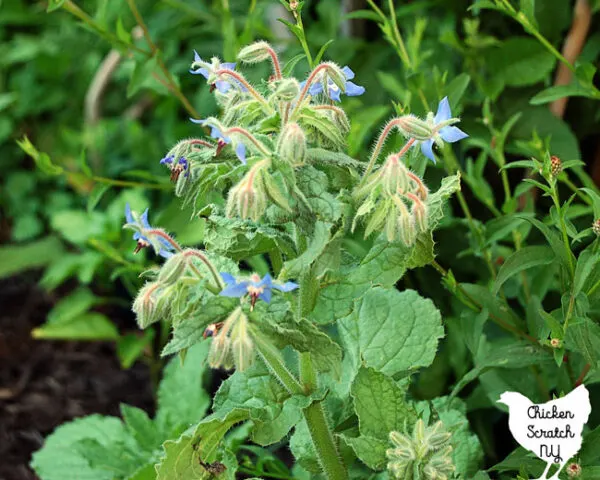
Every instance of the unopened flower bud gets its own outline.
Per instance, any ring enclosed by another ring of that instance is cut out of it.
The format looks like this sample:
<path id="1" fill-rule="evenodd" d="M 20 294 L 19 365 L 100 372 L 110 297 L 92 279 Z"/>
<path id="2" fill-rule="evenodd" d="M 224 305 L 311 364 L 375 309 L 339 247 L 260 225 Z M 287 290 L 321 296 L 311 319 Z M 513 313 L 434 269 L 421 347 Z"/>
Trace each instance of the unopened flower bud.
<path id="1" fill-rule="evenodd" d="M 409 478 L 410 475 L 412 475 L 412 462 L 395 461 L 387 463 L 387 467 L 388 471 L 391 477 L 395 479 L 402 480 Z"/>
<path id="2" fill-rule="evenodd" d="M 342 92 L 345 92 L 347 79 L 345 74 L 341 68 L 337 65 L 331 62 L 324 64 L 328 67 L 324 69 L 326 73 L 324 73 L 323 85 L 327 88 L 328 83 L 327 78 L 331 80 Z"/>
<path id="3" fill-rule="evenodd" d="M 550 346 L 553 348 L 558 349 L 562 347 L 562 341 L 558 338 L 552 338 L 550 341 Z"/>
<path id="4" fill-rule="evenodd" d="M 233 328 L 231 334 L 233 359 L 236 369 L 240 371 L 246 370 L 253 362 L 255 357 L 254 348 L 254 343 L 250 335 L 248 324 L 248 319 L 244 313 L 242 312 Z"/>
<path id="5" fill-rule="evenodd" d="M 256 221 L 262 216 L 267 206 L 267 197 L 262 179 L 262 174 L 261 169 L 266 165 L 261 162 L 254 165 L 239 183 L 230 190 L 226 207 L 226 213 L 229 218 L 236 214 L 243 219 L 249 218 Z"/>
<path id="6" fill-rule="evenodd" d="M 187 259 L 184 253 L 182 252 L 171 256 L 161 267 L 157 280 L 160 284 L 169 285 L 173 284 L 184 274 L 187 264 Z"/>
<path id="7" fill-rule="evenodd" d="M 285 185 L 280 186 L 274 177 L 268 172 L 262 172 L 262 178 L 264 186 L 269 198 L 277 205 L 288 212 L 292 212 L 292 208 L 291 208 L 288 200 L 288 196 L 285 192 Z"/>
<path id="8" fill-rule="evenodd" d="M 428 444 L 429 450 L 436 451 L 440 449 L 447 444 L 451 437 L 451 433 L 444 430 L 444 426 L 442 422 L 438 421 L 433 425 L 426 430 L 424 437 L 424 442 Z"/>
<path id="9" fill-rule="evenodd" d="M 551 172 L 552 176 L 556 177 L 557 176 L 562 172 L 562 163 L 559 157 L 555 156 L 551 156 L 550 160 L 551 168 Z"/>
<path id="10" fill-rule="evenodd" d="M 232 351 L 232 340 L 229 334 L 239 318 L 243 313 L 240 306 L 234 310 L 224 322 L 214 337 L 213 337 L 208 356 L 208 363 L 211 368 L 223 368 L 227 370 L 231 369 L 234 365 Z"/>
<path id="11" fill-rule="evenodd" d="M 570 464 L 566 467 L 566 471 L 569 478 L 577 478 L 581 476 L 582 472 L 582 468 L 580 464 L 574 462 Z"/>
<path id="12" fill-rule="evenodd" d="M 597 236 L 600 236 L 600 219 L 596 219 L 593 223 L 592 225 L 592 229 L 593 233 Z"/>
<path id="13" fill-rule="evenodd" d="M 299 83 L 296 79 L 290 78 L 285 78 L 280 80 L 273 83 L 273 96 L 273 100 L 278 101 L 282 101 L 286 102 L 293 101 L 298 95 L 300 91 L 300 87 Z"/>
<path id="14" fill-rule="evenodd" d="M 400 122 L 399 127 L 406 135 L 419 141 L 423 141 L 431 139 L 434 135 L 434 130 L 431 124 L 413 115 L 407 115 L 402 118 L 402 122 Z"/>
<path id="15" fill-rule="evenodd" d="M 393 431 L 389 433 L 389 438 L 396 448 L 407 450 L 412 449 L 412 442 L 410 438 L 399 432 Z M 395 449 L 392 449 L 387 451 L 390 452 Z M 393 456 L 393 454 L 390 455 Z"/>
<path id="16" fill-rule="evenodd" d="M 413 202 L 411 210 L 412 215 L 419 232 L 423 232 L 427 231 L 428 225 L 428 209 L 426 204 L 417 196 L 411 193 L 407 193 L 406 196 Z"/>
<path id="17" fill-rule="evenodd" d="M 248 63 L 258 63 L 266 60 L 270 58 L 270 52 L 272 48 L 267 42 L 263 41 L 258 41 L 241 49 L 238 55 L 238 59 L 243 62 Z"/>
<path id="18" fill-rule="evenodd" d="M 136 315 L 136 319 L 139 327 L 143 329 L 160 320 L 166 310 L 166 299 L 164 294 L 162 285 L 158 282 L 149 282 L 142 287 L 132 305 L 132 309 Z"/>
<path id="19" fill-rule="evenodd" d="M 408 173 L 407 169 L 399 156 L 395 154 L 391 154 L 387 159 L 381 170 L 381 183 L 386 193 L 391 196 L 404 192 L 408 189 L 409 183 Z"/>
<path id="20" fill-rule="evenodd" d="M 293 165 L 298 165 L 304 163 L 306 157 L 307 145 L 306 135 L 300 126 L 296 123 L 288 123 L 280 134 L 277 146 L 277 152 L 282 159 Z"/>

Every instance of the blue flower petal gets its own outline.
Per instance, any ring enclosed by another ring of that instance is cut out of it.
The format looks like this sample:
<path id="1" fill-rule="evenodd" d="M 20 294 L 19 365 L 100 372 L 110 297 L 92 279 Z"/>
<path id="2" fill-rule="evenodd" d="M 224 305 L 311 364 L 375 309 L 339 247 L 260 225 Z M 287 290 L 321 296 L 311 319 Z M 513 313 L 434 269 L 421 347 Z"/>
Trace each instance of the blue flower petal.
<path id="1" fill-rule="evenodd" d="M 272 296 L 272 292 L 271 288 L 265 288 L 265 289 L 259 296 L 260 299 L 267 303 L 270 303 Z"/>
<path id="2" fill-rule="evenodd" d="M 232 275 L 226 272 L 220 272 L 220 275 L 227 285 L 236 283 L 235 277 Z"/>
<path id="3" fill-rule="evenodd" d="M 431 139 L 421 142 L 421 150 L 424 155 L 435 163 L 436 163 L 435 157 L 434 156 L 432 146 L 433 148 L 433 141 L 434 140 Z"/>
<path id="4" fill-rule="evenodd" d="M 333 100 L 338 102 L 341 101 L 340 94 L 341 96 L 341 90 L 340 92 L 339 88 L 331 88 L 330 86 L 329 91 L 329 97 Z"/>
<path id="5" fill-rule="evenodd" d="M 257 287 L 266 287 L 270 289 L 272 286 L 272 278 L 269 273 L 267 273 L 258 284 Z"/>
<path id="6" fill-rule="evenodd" d="M 434 122 L 436 125 L 451 118 L 451 112 L 448 100 L 448 97 L 444 97 L 439 103 L 437 112 L 434 118 Z"/>
<path id="7" fill-rule="evenodd" d="M 246 165 L 246 148 L 244 144 L 240 142 L 237 146 L 235 150 L 236 154 L 238 158 L 241 162 L 242 164 Z"/>
<path id="8" fill-rule="evenodd" d="M 218 80 L 215 82 L 215 86 L 218 91 L 222 93 L 227 93 L 231 87 L 231 84 L 227 81 L 222 80 Z"/>
<path id="9" fill-rule="evenodd" d="M 164 249 L 160 249 L 159 254 L 161 256 L 164 258 L 168 258 L 174 255 L 173 254 L 173 253 L 169 251 Z"/>
<path id="10" fill-rule="evenodd" d="M 230 70 L 234 70 L 236 65 L 236 63 L 222 63 L 220 64 L 221 68 Z"/>
<path id="11" fill-rule="evenodd" d="M 207 69 L 202 67 L 195 70 L 190 69 L 189 71 L 190 73 L 195 75 L 199 74 L 203 76 L 206 79 L 210 78 L 209 77 L 209 73 Z"/>
<path id="12" fill-rule="evenodd" d="M 273 287 L 282 292 L 289 292 L 294 290 L 298 288 L 300 286 L 299 285 L 293 282 L 287 282 L 282 285 L 274 285 Z"/>
<path id="13" fill-rule="evenodd" d="M 218 294 L 221 296 L 230 297 L 240 297 L 244 296 L 247 292 L 248 282 L 244 281 L 237 284 L 230 284 Z"/>
<path id="14" fill-rule="evenodd" d="M 205 120 L 203 119 L 198 119 L 190 118 L 190 121 L 197 124 L 204 125 L 205 125 Z"/>
<path id="15" fill-rule="evenodd" d="M 447 126 L 440 129 L 439 133 L 442 138 L 445 142 L 453 143 L 468 137 L 468 135 L 457 127 L 453 126 Z"/>
<path id="16" fill-rule="evenodd" d="M 347 83 L 346 81 L 346 92 L 345 92 L 347 96 L 359 96 L 365 93 L 365 88 L 362 86 L 357 85 L 352 82 L 348 81 Z"/>
<path id="17" fill-rule="evenodd" d="M 148 213 L 149 209 L 147 208 L 142 214 L 140 218 L 142 227 L 145 229 L 152 229 L 148 221 Z"/>
<path id="18" fill-rule="evenodd" d="M 164 165 L 165 164 L 172 164 L 174 159 L 174 157 L 173 156 L 169 156 L 167 157 L 163 157 L 165 158 L 161 159 L 159 163 Z"/>
<path id="19" fill-rule="evenodd" d="M 321 82 L 317 82 L 319 83 L 314 83 L 309 87 L 309 91 L 310 95 L 315 96 L 319 94 L 323 91 L 323 86 Z"/>
<path id="20" fill-rule="evenodd" d="M 194 62 L 201 62 L 203 61 L 201 57 L 199 55 L 195 49 L 194 50 Z"/>
<path id="21" fill-rule="evenodd" d="M 128 223 L 135 223 L 131 210 L 130 205 L 129 203 L 126 203 L 125 208 L 125 214 L 127 222 Z"/>
<path id="22" fill-rule="evenodd" d="M 347 80 L 349 80 L 353 79 L 355 75 L 353 71 L 348 66 L 344 66 L 342 69 L 342 71 L 344 74 Z"/>

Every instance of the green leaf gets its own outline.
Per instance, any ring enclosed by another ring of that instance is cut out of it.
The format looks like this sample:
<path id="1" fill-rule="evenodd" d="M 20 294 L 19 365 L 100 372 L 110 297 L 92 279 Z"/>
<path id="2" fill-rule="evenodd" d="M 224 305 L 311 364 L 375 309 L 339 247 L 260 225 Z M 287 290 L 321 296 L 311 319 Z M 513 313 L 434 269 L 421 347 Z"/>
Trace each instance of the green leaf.
<path id="1" fill-rule="evenodd" d="M 88 198 L 87 207 L 87 211 L 90 212 L 95 208 L 104 195 L 112 186 L 108 184 L 97 183 L 93 188 Z"/>
<path id="2" fill-rule="evenodd" d="M 233 310 L 238 300 L 226 297 L 216 296 L 208 298 L 205 303 L 197 302 L 191 306 L 191 310 L 186 310 L 180 321 L 174 322 L 174 326 L 173 337 L 161 352 L 161 356 L 165 356 L 176 353 L 197 343 L 203 339 L 203 334 L 207 326 L 212 323 L 216 323 L 226 318 Z"/>
<path id="3" fill-rule="evenodd" d="M 302 410 L 311 404 L 312 398 L 298 395 L 292 396 L 277 382 L 263 363 L 258 362 L 243 372 L 237 371 L 226 380 L 222 384 L 215 396 L 213 408 L 215 412 L 219 413 L 232 411 L 238 409 L 246 409 L 251 420 L 254 424 L 251 435 L 253 441 L 261 445 L 269 445 L 282 439 L 303 417 Z"/>
<path id="4" fill-rule="evenodd" d="M 290 346 L 299 352 L 309 352 L 316 370 L 320 372 L 331 372 L 335 378 L 339 378 L 341 371 L 342 352 L 340 346 L 329 336 L 308 320 L 302 319 L 296 322 L 287 318 L 283 319 L 275 319 L 266 315 L 260 326 L 261 335 L 267 336 L 277 348 L 282 349 L 286 346 Z"/>
<path id="5" fill-rule="evenodd" d="M 319 51 L 315 57 L 313 62 L 316 65 L 320 63 L 322 58 L 325 53 L 327 49 L 334 41 L 333 39 L 330 39 L 321 47 Z"/>
<path id="6" fill-rule="evenodd" d="M 371 368 L 362 367 L 358 371 L 351 387 L 351 393 L 354 403 L 354 407 L 359 420 L 359 427 L 361 435 L 373 437 L 386 442 L 391 431 L 405 431 L 406 425 L 413 425 L 417 418 L 416 410 L 406 402 L 406 391 L 400 387 L 393 379 Z"/>
<path id="7" fill-rule="evenodd" d="M 296 55 L 286 62 L 284 66 L 282 68 L 282 74 L 284 77 L 293 76 L 293 72 L 295 67 L 299 61 L 303 60 L 307 56 L 303 53 L 301 53 Z"/>
<path id="8" fill-rule="evenodd" d="M 49 0 L 48 3 L 47 12 L 49 13 L 61 8 L 65 2 L 65 0 Z"/>
<path id="9" fill-rule="evenodd" d="M 556 58 L 550 53 L 535 38 L 525 37 L 513 37 L 503 42 L 500 47 L 491 49 L 486 55 L 487 64 L 494 76 L 501 78 L 506 85 L 518 87 L 534 84 L 545 80 L 554 68 Z"/>
<path id="10" fill-rule="evenodd" d="M 581 354 L 594 370 L 600 366 L 600 326 L 589 318 L 578 318 L 573 320 L 566 331 L 565 342 L 565 348 L 573 350 Z"/>
<path id="11" fill-rule="evenodd" d="M 64 171 L 62 167 L 53 164 L 49 156 L 45 153 L 39 152 L 26 136 L 21 140 L 17 140 L 17 145 L 28 155 L 33 159 L 36 165 L 42 172 L 52 176 L 60 175 Z"/>
<path id="12" fill-rule="evenodd" d="M 578 83 L 573 84 L 554 86 L 548 88 L 540 92 L 530 99 L 530 103 L 533 105 L 540 105 L 555 101 L 555 100 L 566 97 L 584 97 L 596 99 L 600 98 L 600 93 L 596 90 L 582 85 Z"/>
<path id="13" fill-rule="evenodd" d="M 206 357 L 209 349 L 209 342 L 204 342 L 190 347 L 187 351 L 184 362 L 177 356 L 171 359 L 165 369 L 157 392 L 158 404 L 157 420 L 161 425 L 174 426 L 186 426 L 196 423 L 202 419 L 210 404 L 210 397 L 203 385 L 203 378 L 207 369 Z"/>
<path id="14" fill-rule="evenodd" d="M 580 253 L 579 258 L 578 258 L 573 281 L 572 291 L 572 295 L 575 296 L 581 292 L 587 280 L 593 271 L 596 266 L 597 268 L 600 258 L 600 254 L 596 253 L 589 248 Z"/>
<path id="15" fill-rule="evenodd" d="M 355 454 L 365 465 L 374 470 L 384 470 L 388 460 L 386 456 L 386 450 L 392 446 L 387 441 L 364 435 L 357 437 L 348 437 L 344 435 L 340 435 L 341 439 L 349 446 L 351 447 Z"/>
<path id="16" fill-rule="evenodd" d="M 346 351 L 357 372 L 360 363 L 378 370 L 387 375 L 392 376 L 401 373 L 409 372 L 431 364 L 435 356 L 439 339 L 444 335 L 439 312 L 430 300 L 420 297 L 415 291 L 409 290 L 401 292 L 376 287 L 371 289 L 358 301 L 352 314 L 338 322 L 340 334 L 346 347 Z"/>
<path id="17" fill-rule="evenodd" d="M 119 333 L 115 325 L 105 315 L 95 312 L 87 312 L 68 322 L 48 323 L 32 331 L 32 337 L 39 339 L 89 340 L 115 340 L 119 339 Z"/>
<path id="18" fill-rule="evenodd" d="M 39 477 L 45 480 L 114 480 L 114 472 L 92 467 L 76 446 L 80 442 L 85 439 L 94 440 L 107 448 L 114 443 L 127 441 L 128 435 L 122 422 L 117 418 L 98 415 L 91 415 L 62 425 L 46 438 L 42 449 L 33 454 L 31 465 Z"/>
<path id="19" fill-rule="evenodd" d="M 161 70 L 158 64 L 158 59 L 156 55 L 151 58 L 139 61 L 136 63 L 127 88 L 127 98 L 131 97 L 144 88 L 148 88 L 155 91 L 161 95 L 169 95 L 170 92 L 166 85 L 157 79 L 158 78 L 164 79 L 164 75 Z"/>
<path id="20" fill-rule="evenodd" d="M 285 262 L 279 277 L 283 279 L 293 278 L 297 278 L 312 265 L 323 252 L 330 242 L 331 236 L 330 231 L 331 225 L 318 221 L 315 224 L 314 233 L 305 251 L 295 259 Z"/>
<path id="21" fill-rule="evenodd" d="M 153 341 L 155 334 L 155 329 L 148 329 L 141 334 L 143 335 L 131 334 L 123 336 L 117 341 L 117 352 L 122 368 L 127 369 L 131 367 L 138 358 L 142 355 L 144 351 Z"/>
<path id="22" fill-rule="evenodd" d="M 37 241 L 23 245 L 13 245 L 0 247 L 0 278 L 5 278 L 29 269 L 41 267 L 46 265 L 62 255 L 64 251 L 62 243 L 54 235 Z"/>
<path id="23" fill-rule="evenodd" d="M 467 408 L 464 402 L 459 399 L 450 399 L 450 397 L 439 397 L 432 400 L 434 407 L 446 430 L 452 432 L 451 442 L 453 447 L 452 456 L 458 478 L 471 478 L 482 465 L 483 457 L 483 451 L 479 440 L 477 436 L 471 432 L 466 414 L 467 414 Z"/>
<path id="24" fill-rule="evenodd" d="M 95 296 L 88 288 L 80 287 L 67 296 L 62 298 L 52 309 L 48 314 L 46 322 L 54 324 L 63 323 L 67 323 L 75 319 L 79 316 L 89 311 L 92 307 L 101 303 L 101 299 Z"/>
<path id="25" fill-rule="evenodd" d="M 550 263 L 556 258 L 555 254 L 551 248 L 544 246 L 528 246 L 514 252 L 510 257 L 508 257 L 498 272 L 494 286 L 493 293 L 497 294 L 502 286 L 508 279 L 517 274 L 530 268 L 541 265 L 546 265 Z"/>
<path id="26" fill-rule="evenodd" d="M 120 406 L 121 415 L 128 430 L 141 448 L 151 453 L 160 445 L 162 440 L 158 429 L 155 424 L 146 412 L 136 407 L 130 406 L 122 403 Z"/>
<path id="27" fill-rule="evenodd" d="M 215 478 L 212 474 L 205 470 L 200 461 L 209 464 L 219 459 L 224 463 L 231 465 L 230 461 L 227 457 L 227 452 L 219 455 L 218 450 L 224 436 L 235 424 L 248 419 L 248 411 L 243 409 L 234 409 L 224 414 L 216 413 L 204 419 L 193 428 L 188 430 L 175 441 L 171 440 L 166 441 L 163 446 L 164 454 L 156 468 L 156 480 L 188 480 L 192 479 L 207 480 Z M 227 474 L 227 479 L 234 479 Z"/>

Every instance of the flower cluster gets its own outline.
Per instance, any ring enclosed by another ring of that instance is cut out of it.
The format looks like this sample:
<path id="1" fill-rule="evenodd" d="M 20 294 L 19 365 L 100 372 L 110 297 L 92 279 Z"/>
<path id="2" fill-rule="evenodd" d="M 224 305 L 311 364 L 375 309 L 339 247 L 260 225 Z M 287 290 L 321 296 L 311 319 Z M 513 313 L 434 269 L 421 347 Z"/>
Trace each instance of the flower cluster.
<path id="1" fill-rule="evenodd" d="M 250 331 L 249 320 L 240 307 L 237 307 L 227 318 L 224 322 L 211 325 L 205 332 L 205 339 L 208 335 L 213 337 L 208 356 L 208 361 L 211 368 L 222 368 L 228 370 L 234 367 L 239 371 L 243 371 L 249 367 L 253 362 L 255 357 L 254 344 Z"/>
<path id="2" fill-rule="evenodd" d="M 387 467 L 390 474 L 393 478 L 404 480 L 408 479 L 443 480 L 448 480 L 455 470 L 452 458 L 452 447 L 450 443 L 451 433 L 444 430 L 443 423 L 439 421 L 431 426 L 426 426 L 423 420 L 419 418 L 414 427 L 412 436 L 396 432 L 391 432 L 388 437 L 394 446 L 386 451 L 386 455 L 389 461 Z"/>

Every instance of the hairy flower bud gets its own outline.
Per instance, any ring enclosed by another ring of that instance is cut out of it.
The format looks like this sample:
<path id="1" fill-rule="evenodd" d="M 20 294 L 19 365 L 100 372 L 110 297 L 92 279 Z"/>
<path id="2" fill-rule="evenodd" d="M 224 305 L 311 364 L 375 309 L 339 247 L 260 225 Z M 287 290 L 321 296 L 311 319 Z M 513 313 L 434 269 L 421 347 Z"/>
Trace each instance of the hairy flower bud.
<path id="1" fill-rule="evenodd" d="M 241 307 L 237 307 L 228 317 L 220 328 L 217 334 L 213 336 L 211 345 L 209 350 L 208 359 L 209 366 L 216 369 L 221 368 L 228 370 L 234 367 L 232 351 L 232 340 L 230 334 L 237 321 L 243 313 Z"/>
<path id="2" fill-rule="evenodd" d="M 242 48 L 238 54 L 238 59 L 243 62 L 248 63 L 258 63 L 266 60 L 270 58 L 271 54 L 272 48 L 267 42 L 263 41 L 259 41 Z"/>
<path id="3" fill-rule="evenodd" d="M 423 232 L 427 231 L 428 227 L 428 208 L 426 204 L 417 196 L 411 193 L 407 193 L 406 196 L 408 198 L 412 201 L 411 213 L 415 223 L 418 228 L 419 232 Z"/>
<path id="4" fill-rule="evenodd" d="M 162 266 L 157 279 L 160 284 L 169 285 L 176 283 L 184 273 L 187 266 L 187 258 L 183 252 L 172 255 Z"/>
<path id="5" fill-rule="evenodd" d="M 597 236 L 600 236 L 600 219 L 596 219 L 593 223 L 592 225 L 592 229 L 593 233 Z"/>
<path id="6" fill-rule="evenodd" d="M 401 159 L 398 155 L 392 153 L 387 159 L 380 172 L 381 178 L 381 183 L 386 193 L 391 196 L 408 191 L 409 183 L 408 171 Z"/>
<path id="7" fill-rule="evenodd" d="M 399 127 L 406 135 L 419 141 L 429 140 L 434 134 L 434 129 L 430 123 L 412 115 L 407 115 L 402 118 L 402 122 L 399 123 Z"/>
<path id="8" fill-rule="evenodd" d="M 230 190 L 228 197 L 226 208 L 226 213 L 229 218 L 236 214 L 243 219 L 249 218 L 256 221 L 262 216 L 267 206 L 267 197 L 261 171 L 266 165 L 266 163 L 260 162 L 253 166 L 251 170 L 245 175 L 239 183 Z"/>
<path id="9" fill-rule="evenodd" d="M 132 305 L 132 309 L 135 314 L 138 325 L 142 330 L 161 319 L 166 310 L 166 296 L 164 295 L 163 286 L 158 282 L 147 282 L 140 290 Z"/>
<path id="10" fill-rule="evenodd" d="M 300 87 L 299 83 L 296 79 L 292 78 L 285 78 L 278 81 L 272 83 L 272 87 L 273 91 L 272 98 L 275 101 L 281 101 L 288 102 L 292 101 L 297 98 L 300 91 Z"/>
<path id="11" fill-rule="evenodd" d="M 307 151 L 307 141 L 305 133 L 297 123 L 288 123 L 280 134 L 277 145 L 277 152 L 282 159 L 295 166 L 304 163 Z"/>
<path id="12" fill-rule="evenodd" d="M 244 313 L 241 313 L 234 326 L 231 334 L 233 359 L 236 369 L 240 371 L 244 371 L 253 363 L 255 356 L 254 347 L 254 343 L 250 335 L 248 325 L 248 319 Z"/>

